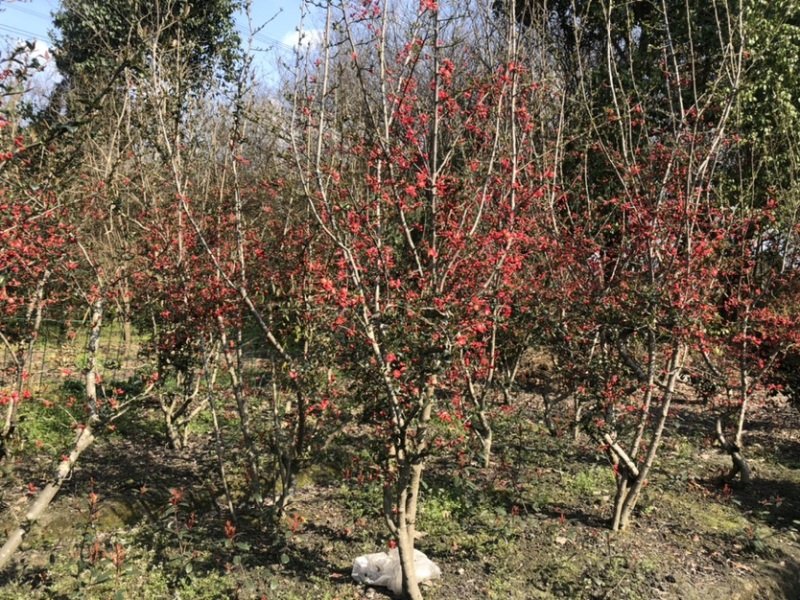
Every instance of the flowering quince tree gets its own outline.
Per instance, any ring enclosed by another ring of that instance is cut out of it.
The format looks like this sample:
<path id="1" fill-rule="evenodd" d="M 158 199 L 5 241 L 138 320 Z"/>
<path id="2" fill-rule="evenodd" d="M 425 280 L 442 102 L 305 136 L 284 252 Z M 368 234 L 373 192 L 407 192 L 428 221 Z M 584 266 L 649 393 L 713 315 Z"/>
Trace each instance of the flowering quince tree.
<path id="1" fill-rule="evenodd" d="M 625 529 L 653 462 L 670 412 L 671 403 L 691 342 L 697 331 L 713 313 L 713 251 L 708 241 L 716 225 L 713 214 L 700 205 L 691 208 L 679 191 L 682 181 L 664 181 L 663 163 L 655 156 L 646 169 L 637 169 L 637 186 L 645 184 L 627 199 L 596 200 L 591 209 L 603 215 L 599 229 L 588 212 L 577 217 L 575 229 L 565 225 L 560 255 L 569 256 L 556 275 L 566 307 L 552 328 L 563 336 L 553 350 L 581 367 L 572 375 L 576 391 L 586 408 L 582 425 L 609 457 L 618 482 L 613 529 Z M 659 193 L 662 185 L 673 186 L 674 196 Z M 677 160 L 681 150 L 670 150 L 671 160 Z M 691 234 L 685 235 L 690 221 Z"/>
<path id="2" fill-rule="evenodd" d="M 94 307 L 103 307 L 106 291 L 96 282 L 104 280 L 102 267 L 92 262 L 76 226 L 75 211 L 71 213 L 61 197 L 55 193 L 59 178 L 41 172 L 39 163 L 44 155 L 58 153 L 57 143 L 26 145 L 26 137 L 30 130 L 24 123 L 20 109 L 28 71 L 16 68 L 0 70 L 0 236 L 0 342 L 12 358 L 12 387 L 0 389 L 0 402 L 5 408 L 2 442 L 4 446 L 13 431 L 19 402 L 31 396 L 28 387 L 28 370 L 45 308 L 63 302 L 72 292 L 81 295 Z M 102 420 L 95 385 L 98 381 L 95 366 L 95 358 L 102 317 L 92 310 L 86 368 L 84 372 L 86 393 L 81 412 L 74 417 L 75 438 L 71 448 L 59 460 L 49 481 L 33 497 L 26 509 L 24 523 L 10 531 L 0 551 L 0 567 L 6 565 L 29 531 L 31 526 L 48 507 L 80 456 L 95 440 L 96 432 L 92 429 Z M 120 405 L 113 397 L 102 419 L 106 424 L 112 422 Z M 87 206 L 93 201 L 90 193 Z"/>
<path id="3" fill-rule="evenodd" d="M 264 141 L 280 134 L 280 117 L 261 121 L 269 125 L 263 130 L 250 118 L 262 108 L 252 88 L 251 54 L 245 53 L 227 93 L 230 97 L 191 97 L 174 129 L 171 122 L 176 117 L 162 100 L 163 89 L 140 81 L 143 99 L 141 121 L 153 114 L 158 127 L 142 129 L 136 147 L 152 149 L 138 160 L 150 167 L 139 177 L 142 197 L 136 200 L 137 211 L 129 222 L 150 224 L 148 230 L 137 234 L 134 304 L 147 318 L 158 360 L 161 406 L 175 447 L 182 446 L 180 430 L 205 406 L 216 416 L 214 397 L 221 388 L 214 375 L 223 367 L 231 386 L 224 392 L 235 401 L 235 408 L 220 416 L 236 417 L 252 500 L 261 506 L 270 491 L 276 516 L 284 511 L 298 470 L 307 459 L 310 441 L 319 441 L 327 417 L 336 417 L 331 401 L 333 374 L 325 363 L 327 343 L 314 318 L 316 297 L 320 294 L 317 272 L 327 259 L 326 248 L 318 255 L 317 232 L 308 217 L 305 202 L 292 202 L 294 175 L 275 168 Z M 260 331 L 259 368 L 245 367 L 244 344 Z M 218 465 L 224 482 L 222 444 L 217 436 Z M 176 378 L 183 382 L 176 396 L 170 388 Z M 265 402 L 253 402 L 257 395 Z"/>
<path id="4" fill-rule="evenodd" d="M 778 216 L 777 204 L 771 199 L 759 206 L 740 206 L 743 216 L 737 219 L 727 236 L 727 246 L 721 249 L 721 267 L 718 275 L 716 311 L 699 332 L 694 347 L 699 358 L 689 380 L 706 402 L 716 401 L 719 409 L 716 420 L 716 435 L 718 443 L 731 456 L 733 467 L 730 478 L 740 475 L 743 485 L 750 483 L 751 473 L 744 454 L 743 434 L 748 409 L 760 391 L 785 392 L 779 369 L 784 361 L 791 360 L 791 352 L 800 342 L 800 309 L 797 304 L 798 282 L 796 241 L 797 225 Z M 730 439 L 724 434 L 726 417 L 732 417 L 733 427 Z"/>
<path id="5" fill-rule="evenodd" d="M 187 427 L 193 418 L 205 408 L 208 399 L 201 394 L 208 373 L 213 384 L 220 347 L 219 319 L 236 314 L 235 293 L 213 274 L 214 268 L 192 230 L 183 233 L 180 253 L 175 242 L 173 217 L 175 210 L 174 201 L 162 206 L 151 206 L 148 210 L 149 229 L 139 240 L 136 255 L 137 264 L 132 276 L 134 292 L 132 306 L 141 317 L 142 328 L 148 324 L 152 330 L 150 343 L 157 358 L 156 366 L 158 398 L 171 445 L 176 449 L 185 447 Z M 164 385 L 173 381 L 174 392 Z M 219 251 L 223 251 L 223 244 L 215 244 Z"/>
<path id="6" fill-rule="evenodd" d="M 4 408 L 0 452 L 5 456 L 5 446 L 16 425 L 17 408 L 20 401 L 31 396 L 27 384 L 32 354 L 42 320 L 45 304 L 55 302 L 55 294 L 47 294 L 50 285 L 76 264 L 68 259 L 70 228 L 62 221 L 66 212 L 52 192 L 30 185 L 26 177 L 31 161 L 26 154 L 26 136 L 22 125 L 22 96 L 30 72 L 19 57 L 26 51 L 24 47 L 14 52 L 2 63 L 0 71 L 0 344 L 11 358 L 10 372 L 0 376 L 0 403 Z"/>
<path id="7" fill-rule="evenodd" d="M 5 408 L 2 439 L 4 444 L 16 425 L 17 404 L 25 397 L 29 396 L 26 383 L 34 345 L 42 320 L 43 311 L 46 304 L 54 301 L 54 296 L 46 297 L 49 282 L 60 276 L 70 263 L 64 257 L 69 235 L 68 228 L 60 222 L 61 211 L 53 194 L 46 192 L 33 192 L 5 178 L 13 172 L 20 173 L 15 164 L 3 167 L 3 182 L 0 191 L 0 294 L 0 342 L 12 358 L 11 373 L 6 373 L 10 386 L 0 391 L 0 402 Z"/>
<path id="8" fill-rule="evenodd" d="M 319 441 L 328 417 L 339 417 L 330 397 L 335 394 L 334 377 L 328 365 L 326 332 L 320 333 L 315 298 L 323 293 L 317 284 L 319 266 L 325 264 L 327 248 L 318 248 L 319 236 L 308 217 L 306 205 L 283 201 L 292 194 L 292 176 L 285 178 L 246 157 L 258 155 L 259 131 L 251 131 L 242 113 L 254 111 L 252 96 L 245 89 L 251 73 L 245 65 L 239 74 L 237 97 L 233 110 L 221 124 L 220 143 L 223 147 L 217 179 L 193 187 L 213 191 L 205 195 L 193 192 L 178 196 L 174 209 L 186 219 L 183 250 L 193 255 L 182 262 L 193 284 L 183 289 L 202 288 L 200 295 L 187 303 L 199 312 L 220 345 L 218 350 L 231 382 L 255 502 L 262 503 L 265 491 L 272 491 L 275 514 L 281 516 L 289 500 L 297 473 L 306 461 L 310 441 Z M 259 332 L 268 368 L 259 374 L 261 388 L 267 381 L 269 410 L 259 419 L 251 419 L 248 398 L 254 396 L 250 377 L 245 373 L 242 351 L 246 319 Z M 260 452 L 257 438 L 263 441 L 269 452 Z M 269 489 L 260 490 L 262 475 Z M 262 469 L 260 465 L 269 461 L 272 466 Z M 161 245 L 172 238 L 164 236 Z M 203 179 L 202 171 L 193 175 Z"/>
<path id="9" fill-rule="evenodd" d="M 281 207 L 280 199 L 290 186 L 285 180 L 261 184 L 257 199 L 266 190 L 269 199 L 264 221 L 249 224 L 245 248 L 250 260 L 248 284 L 254 298 L 258 299 L 255 307 L 280 345 L 282 352 L 274 350 L 270 364 L 270 410 L 264 426 L 279 483 L 276 505 L 280 508 L 287 502 L 297 473 L 326 448 L 346 419 L 344 408 L 340 401 L 340 385 L 334 370 L 330 324 L 324 317 L 327 291 L 318 284 L 326 276 L 330 255 L 329 246 L 319 234 L 303 203 L 295 202 L 293 206 Z"/>
<path id="10" fill-rule="evenodd" d="M 515 61 L 514 45 L 504 51 L 502 63 L 488 70 L 470 70 L 469 57 L 449 56 L 444 49 L 452 32 L 441 19 L 442 3 L 423 2 L 405 25 L 412 34 L 398 48 L 389 43 L 390 15 L 378 1 L 329 5 L 326 38 L 320 56 L 299 80 L 295 99 L 292 145 L 310 213 L 329 250 L 318 276 L 320 316 L 332 329 L 334 352 L 341 367 L 356 383 L 365 415 L 374 428 L 376 457 L 382 471 L 385 520 L 400 553 L 405 598 L 422 598 L 412 565 L 421 479 L 429 454 L 460 445 L 471 428 L 477 432 L 487 465 L 491 447 L 490 402 L 499 358 L 510 349 L 503 346 L 518 301 L 524 266 L 538 245 L 530 233 L 551 182 L 543 166 L 535 112 L 540 104 L 539 89 L 529 69 Z M 333 46 L 333 19 L 345 38 Z"/>
<path id="11" fill-rule="evenodd" d="M 588 132 L 580 141 L 567 142 L 560 177 L 564 192 L 555 204 L 551 248 L 557 253 L 549 259 L 554 287 L 563 300 L 562 311 L 551 313 L 550 338 L 553 353 L 564 363 L 577 366 L 571 381 L 585 409 L 583 427 L 606 453 L 616 474 L 617 486 L 612 529 L 626 528 L 656 458 L 679 378 L 696 337 L 716 315 L 716 300 L 722 258 L 734 220 L 717 185 L 725 153 L 733 96 L 742 72 L 742 32 L 735 27 L 719 27 L 725 37 L 707 50 L 715 62 L 712 83 L 697 80 L 691 69 L 691 45 L 674 31 L 665 14 L 657 18 L 651 29 L 665 38 L 669 52 L 660 63 L 660 79 L 634 78 L 634 49 L 646 54 L 649 48 L 630 38 L 629 26 L 641 16 L 622 7 L 599 14 L 592 30 L 604 40 L 603 59 L 582 53 L 577 43 L 573 60 L 582 67 L 580 110 Z M 620 40 L 631 49 L 631 55 L 619 54 Z"/>

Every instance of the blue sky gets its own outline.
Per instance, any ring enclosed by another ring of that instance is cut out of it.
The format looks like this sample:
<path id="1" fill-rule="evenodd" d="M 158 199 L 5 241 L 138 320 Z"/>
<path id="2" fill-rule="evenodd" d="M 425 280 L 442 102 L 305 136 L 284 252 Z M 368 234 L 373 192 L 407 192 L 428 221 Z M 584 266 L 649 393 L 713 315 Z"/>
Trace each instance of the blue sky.
<path id="1" fill-rule="evenodd" d="M 296 29 L 300 21 L 300 7 L 302 0 L 252 0 L 252 11 L 254 26 L 265 25 L 255 37 L 256 45 L 262 51 L 257 53 L 257 64 L 266 75 L 274 74 L 276 59 L 281 56 L 284 60 L 291 57 L 293 45 L 296 39 Z M 48 31 L 52 28 L 50 13 L 58 8 L 59 0 L 0 0 L 0 49 L 20 39 L 36 39 L 49 43 Z M 243 15 L 237 15 L 237 24 L 244 37 L 247 30 L 247 23 Z M 313 23 L 306 23 L 306 29 L 313 29 Z"/>

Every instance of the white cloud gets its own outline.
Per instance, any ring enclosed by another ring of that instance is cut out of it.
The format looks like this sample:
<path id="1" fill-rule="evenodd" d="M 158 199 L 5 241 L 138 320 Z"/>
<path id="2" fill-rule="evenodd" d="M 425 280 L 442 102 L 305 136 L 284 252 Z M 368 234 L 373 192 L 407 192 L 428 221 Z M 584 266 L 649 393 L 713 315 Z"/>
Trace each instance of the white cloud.
<path id="1" fill-rule="evenodd" d="M 32 65 L 34 59 L 40 68 L 46 68 L 51 65 L 54 65 L 54 58 L 47 43 L 40 39 L 29 41 L 20 38 L 9 44 L 4 49 L 3 54 L 10 54 L 15 49 L 19 52 L 15 54 L 17 60 L 26 65 Z M 34 47 L 28 48 L 32 41 Z"/>
<path id="2" fill-rule="evenodd" d="M 56 84 L 61 80 L 61 76 L 56 67 L 55 59 L 48 45 L 45 41 L 38 39 L 33 42 L 32 48 L 28 46 L 29 42 L 20 39 L 11 47 L 22 49 L 20 53 L 16 55 L 16 59 L 24 65 L 27 76 L 25 83 L 25 91 L 26 99 L 36 105 L 43 105 Z"/>
<path id="3" fill-rule="evenodd" d="M 37 39 L 34 46 L 33 50 L 28 53 L 28 56 L 32 59 L 37 59 L 41 63 L 49 64 L 53 62 L 53 57 L 48 46 L 44 41 Z"/>
<path id="4" fill-rule="evenodd" d="M 324 41 L 324 31 L 319 29 L 307 29 L 302 31 L 302 39 L 301 34 L 298 30 L 288 32 L 282 37 L 281 42 L 282 45 L 295 49 L 301 46 L 305 48 L 312 47 L 318 47 L 322 45 Z"/>

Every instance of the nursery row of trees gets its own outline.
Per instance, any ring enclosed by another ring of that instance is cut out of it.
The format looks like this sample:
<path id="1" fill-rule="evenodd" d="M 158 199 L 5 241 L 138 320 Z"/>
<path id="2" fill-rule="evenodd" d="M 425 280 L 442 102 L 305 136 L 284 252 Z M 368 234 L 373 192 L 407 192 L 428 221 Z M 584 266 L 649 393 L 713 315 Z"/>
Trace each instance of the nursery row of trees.
<path id="1" fill-rule="evenodd" d="M 58 83 L 44 100 L 25 92 L 35 69 L 27 47 L 4 53 L 0 89 L 0 339 L 10 359 L 2 375 L 3 450 L 8 460 L 15 423 L 30 398 L 29 369 L 43 318 L 82 322 L 88 341 L 81 377 L 86 392 L 82 410 L 73 409 L 77 440 L 0 553 L 3 566 L 52 498 L 82 452 L 120 416 L 148 399 L 158 403 L 172 448 L 190 453 L 188 426 L 200 414 L 212 414 L 220 476 L 232 517 L 238 507 L 224 470 L 231 459 L 217 421 L 227 405 L 235 415 L 250 499 L 283 511 L 298 470 L 338 434 L 370 446 L 384 489 L 383 514 L 400 551 L 405 597 L 422 598 L 412 567 L 420 486 L 426 464 L 434 455 L 491 466 L 494 415 L 514 412 L 526 352 L 535 349 L 553 360 L 555 384 L 543 393 L 545 420 L 566 406 L 572 425 L 606 454 L 618 480 L 612 528 L 625 529 L 653 465 L 678 386 L 692 385 L 717 418 L 717 436 L 745 483 L 750 477 L 741 441 L 749 403 L 762 390 L 793 394 L 798 329 L 798 72 L 800 8 L 793 0 L 657 0 L 331 1 L 304 11 L 323 31 L 305 39 L 277 89 L 268 89 L 253 76 L 253 39 L 238 39 L 233 12 L 250 8 L 233 0 L 95 1 L 64 0 L 55 18 Z M 98 380 L 98 342 L 115 319 L 144 358 L 125 393 Z"/>

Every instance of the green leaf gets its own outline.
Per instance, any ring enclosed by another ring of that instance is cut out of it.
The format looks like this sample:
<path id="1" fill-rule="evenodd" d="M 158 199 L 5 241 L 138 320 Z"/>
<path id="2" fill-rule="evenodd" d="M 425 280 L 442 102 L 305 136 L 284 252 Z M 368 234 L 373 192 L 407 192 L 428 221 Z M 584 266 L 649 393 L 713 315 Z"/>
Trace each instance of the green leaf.
<path id="1" fill-rule="evenodd" d="M 96 571 L 92 571 L 92 579 L 95 584 L 103 583 L 111 579 L 111 575 L 107 572 L 103 573 L 99 573 Z"/>
<path id="2" fill-rule="evenodd" d="M 287 554 L 283 553 L 280 557 L 280 561 L 283 565 L 287 564 L 290 560 L 289 556 Z"/>

